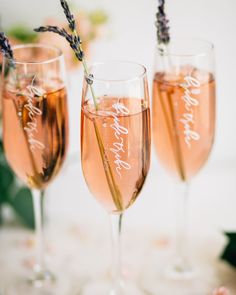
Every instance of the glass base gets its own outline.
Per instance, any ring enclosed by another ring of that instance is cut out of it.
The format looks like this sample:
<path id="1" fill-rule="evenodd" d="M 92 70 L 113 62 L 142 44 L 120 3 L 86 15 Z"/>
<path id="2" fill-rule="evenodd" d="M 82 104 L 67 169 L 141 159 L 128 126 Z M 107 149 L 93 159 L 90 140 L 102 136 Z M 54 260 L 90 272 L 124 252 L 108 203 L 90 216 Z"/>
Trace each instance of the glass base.
<path id="1" fill-rule="evenodd" d="M 40 271 L 39 272 L 35 272 L 35 274 L 29 280 L 29 284 L 32 285 L 37 288 L 41 288 L 45 286 L 53 285 L 55 281 L 55 276 L 49 271 L 43 271 L 45 272 Z"/>
<path id="2" fill-rule="evenodd" d="M 130 282 L 123 282 L 118 289 L 114 289 L 112 286 L 111 282 L 107 281 L 103 280 L 105 281 L 92 281 L 88 282 L 83 286 L 82 287 L 80 291 L 73 295 L 123 295 L 144 295 L 145 293 L 136 285 Z"/>
<path id="3" fill-rule="evenodd" d="M 212 294 L 212 292 L 218 284 L 218 282 L 210 273 L 199 273 L 190 269 L 181 270 L 172 268 L 168 268 L 166 271 L 158 272 L 148 272 L 142 275 L 140 279 L 140 285 L 143 291 L 148 294 L 153 295 L 168 295 L 172 294 L 179 295 L 203 295 Z"/>
<path id="4" fill-rule="evenodd" d="M 49 273 L 45 273 L 42 275 L 43 274 L 38 274 L 32 278 L 28 280 L 20 279 L 16 280 L 12 279 L 12 281 L 8 283 L 5 289 L 3 294 L 6 295 L 62 295 L 71 294 L 70 289 L 69 283 L 68 282 L 61 279 L 59 280 L 55 280 L 55 278 Z"/>
<path id="5" fill-rule="evenodd" d="M 196 274 L 195 273 L 191 266 L 188 262 L 187 260 L 177 259 L 173 264 L 168 267 L 167 268 L 165 272 L 165 276 L 168 278 L 176 280 L 189 280 L 194 278 Z"/>
<path id="6" fill-rule="evenodd" d="M 213 286 L 212 288 L 207 285 L 204 284 L 204 282 L 195 280 L 196 279 L 184 280 L 172 280 L 164 278 L 157 278 L 154 280 L 149 280 L 145 282 L 146 283 L 142 286 L 145 293 L 152 295 L 168 295 L 172 294 L 179 295 L 201 295 L 212 294 Z"/>

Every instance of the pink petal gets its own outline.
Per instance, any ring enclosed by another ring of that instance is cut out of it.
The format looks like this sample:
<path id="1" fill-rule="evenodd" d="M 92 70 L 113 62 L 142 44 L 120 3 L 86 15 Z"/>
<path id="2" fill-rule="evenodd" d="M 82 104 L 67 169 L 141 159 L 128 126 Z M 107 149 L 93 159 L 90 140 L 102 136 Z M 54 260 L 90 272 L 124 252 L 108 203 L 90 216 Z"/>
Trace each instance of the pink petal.
<path id="1" fill-rule="evenodd" d="M 229 290 L 228 289 L 224 287 L 220 287 L 220 288 L 214 290 L 212 294 L 213 295 L 230 295 Z"/>

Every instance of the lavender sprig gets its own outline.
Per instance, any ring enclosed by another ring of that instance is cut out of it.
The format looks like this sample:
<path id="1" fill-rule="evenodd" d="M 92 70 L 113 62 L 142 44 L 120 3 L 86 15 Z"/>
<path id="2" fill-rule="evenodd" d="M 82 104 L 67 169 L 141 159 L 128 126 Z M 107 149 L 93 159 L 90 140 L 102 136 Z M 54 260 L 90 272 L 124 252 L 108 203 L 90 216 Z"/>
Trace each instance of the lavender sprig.
<path id="1" fill-rule="evenodd" d="M 63 9 L 69 24 L 69 27 L 73 34 L 69 34 L 65 29 L 61 29 L 55 26 L 41 26 L 38 28 L 34 29 L 34 31 L 39 32 L 52 32 L 58 34 L 66 39 L 73 50 L 77 58 L 82 62 L 86 76 L 86 80 L 90 88 L 92 94 L 93 100 L 96 109 L 97 111 L 97 103 L 95 94 L 92 86 L 93 80 L 92 81 L 93 76 L 89 73 L 88 68 L 86 62 L 84 58 L 84 54 L 81 46 L 82 42 L 77 31 L 77 29 L 75 19 L 73 15 L 70 11 L 68 4 L 65 0 L 60 0 L 61 5 Z"/>
<path id="2" fill-rule="evenodd" d="M 52 32 L 57 34 L 65 38 L 68 42 L 70 46 L 73 50 L 74 51 L 77 58 L 81 61 L 83 60 L 84 54 L 82 50 L 80 45 L 81 43 L 79 36 L 74 36 L 70 34 L 63 28 L 61 29 L 56 26 L 41 26 L 33 30 L 36 32 L 42 32 L 40 33 L 47 32 Z"/>
<path id="3" fill-rule="evenodd" d="M 158 49 L 161 55 L 163 56 L 165 52 L 167 58 L 163 59 L 164 63 L 164 70 L 168 71 L 171 66 L 171 60 L 168 54 L 168 45 L 170 41 L 169 29 L 170 29 L 168 25 L 169 21 L 166 16 L 165 11 L 165 0 L 159 0 L 158 12 L 156 14 L 156 22 L 155 24 L 157 28 L 157 37 L 159 45 Z M 180 144 L 179 133 L 175 124 L 176 120 L 175 116 L 174 107 L 172 104 L 172 98 L 168 93 L 167 98 L 168 111 L 170 109 L 170 122 L 168 116 L 166 116 L 167 111 L 165 105 L 162 100 L 160 100 L 164 113 L 166 124 L 167 122 L 168 132 L 171 139 L 172 135 L 172 127 L 174 131 L 174 139 L 173 137 L 174 142 L 173 147 L 177 147 L 173 150 L 176 160 L 176 162 L 180 175 L 182 181 L 186 181 L 186 177 L 183 164 L 182 152 Z"/>
<path id="4" fill-rule="evenodd" d="M 75 53 L 76 57 L 81 61 L 83 65 L 86 78 L 85 78 L 87 83 L 90 88 L 94 104 L 96 111 L 98 110 L 98 106 L 97 101 L 92 84 L 93 84 L 93 75 L 90 74 L 85 60 L 83 51 L 81 45 L 81 40 L 77 31 L 76 25 L 74 17 L 70 11 L 67 2 L 64 0 L 60 0 L 63 9 L 69 24 L 69 27 L 73 34 L 69 34 L 65 29 L 61 29 L 55 26 L 42 26 L 38 28 L 34 29 L 34 31 L 39 32 L 52 32 L 58 34 L 66 39 Z M 107 181 L 114 203 L 118 211 L 122 212 L 124 209 L 121 194 L 116 184 L 115 179 L 113 175 L 111 167 L 107 158 L 106 152 L 104 146 L 98 127 L 95 121 L 93 122 L 100 153 L 102 160 Z"/>
<path id="5" fill-rule="evenodd" d="M 3 54 L 6 57 L 11 60 L 15 59 L 13 57 L 13 52 L 11 48 L 11 46 L 8 39 L 4 33 L 5 32 L 0 32 L 0 50 Z"/>
<path id="6" fill-rule="evenodd" d="M 169 21 L 166 16 L 165 11 L 165 0 L 159 0 L 158 12 L 156 14 L 156 20 L 155 24 L 157 28 L 157 36 L 158 42 L 161 46 L 161 44 L 166 45 L 169 43 L 170 39 L 169 31 L 169 27 L 168 25 Z"/>
<path id="7" fill-rule="evenodd" d="M 68 21 L 69 25 L 70 28 L 73 33 L 76 29 L 76 26 L 75 19 L 73 15 L 70 11 L 68 4 L 65 0 L 60 0 L 62 8 L 63 8 L 64 12 L 65 15 Z"/>

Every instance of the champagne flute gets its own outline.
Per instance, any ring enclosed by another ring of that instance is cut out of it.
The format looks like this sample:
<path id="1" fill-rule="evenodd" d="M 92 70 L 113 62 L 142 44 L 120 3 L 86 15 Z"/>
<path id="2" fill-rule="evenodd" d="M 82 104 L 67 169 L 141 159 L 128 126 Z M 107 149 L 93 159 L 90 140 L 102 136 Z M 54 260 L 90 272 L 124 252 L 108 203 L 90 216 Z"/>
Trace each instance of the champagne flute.
<path id="1" fill-rule="evenodd" d="M 139 294 L 140 292 L 135 286 L 128 282 L 124 282 L 121 273 L 120 237 L 122 224 L 122 217 L 125 210 L 133 204 L 143 187 L 150 165 L 150 121 L 149 100 L 146 73 L 146 69 L 141 65 L 129 62 L 110 61 L 112 62 L 96 63 L 90 69 L 90 76 L 85 75 L 82 96 L 81 131 L 81 157 L 83 173 L 90 191 L 97 200 L 106 210 L 110 217 L 112 229 L 113 252 L 112 269 L 112 282 L 105 284 L 101 282 L 97 284 L 91 282 L 83 288 L 82 294 Z"/>
<path id="2" fill-rule="evenodd" d="M 11 61 L 4 57 L 3 61 L 2 84 L 3 128 L 3 134 L 4 150 L 9 164 L 18 177 L 31 189 L 33 198 L 36 233 L 36 243 L 37 251 L 36 262 L 34 268 L 34 274 L 30 280 L 32 288 L 42 287 L 47 283 L 53 280 L 54 276 L 46 267 L 44 257 L 42 206 L 43 196 L 46 188 L 54 179 L 60 170 L 66 155 L 68 143 L 68 124 L 67 101 L 67 92 L 65 86 L 65 70 L 63 54 L 58 48 L 40 44 L 28 44 L 13 47 L 13 51 L 15 59 L 15 64 L 12 68 Z"/>
<path id="3" fill-rule="evenodd" d="M 194 278 L 194 272 L 188 257 L 187 238 L 186 227 L 187 229 L 186 219 L 187 213 L 186 208 L 188 197 L 188 191 L 190 180 L 196 175 L 206 162 L 211 151 L 214 139 L 215 125 L 215 84 L 214 61 L 214 49 L 212 44 L 206 41 L 189 38 L 180 38 L 176 39 L 172 39 L 166 51 L 161 50 L 157 47 L 155 53 L 155 71 L 153 81 L 153 103 L 152 107 L 153 117 L 153 133 L 155 149 L 160 161 L 169 173 L 174 177 L 179 180 L 181 195 L 179 201 L 179 209 L 177 213 L 177 225 L 176 248 L 175 257 L 172 264 L 167 271 L 167 277 L 174 279 L 189 279 Z M 156 286 L 152 286 L 154 294 L 157 291 Z M 170 292 L 170 281 L 167 286 Z"/>

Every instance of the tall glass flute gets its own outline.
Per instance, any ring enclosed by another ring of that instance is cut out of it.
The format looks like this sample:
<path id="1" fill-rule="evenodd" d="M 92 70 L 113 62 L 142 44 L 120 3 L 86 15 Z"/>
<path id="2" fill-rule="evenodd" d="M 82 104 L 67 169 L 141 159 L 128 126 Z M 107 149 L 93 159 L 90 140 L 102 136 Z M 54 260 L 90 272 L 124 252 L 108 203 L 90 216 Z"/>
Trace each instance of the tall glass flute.
<path id="1" fill-rule="evenodd" d="M 125 210 L 134 203 L 144 184 L 149 169 L 150 159 L 150 121 L 149 100 L 146 73 L 146 69 L 141 65 L 135 63 L 114 61 L 94 64 L 90 69 L 91 76 L 85 77 L 84 81 L 82 99 L 81 128 L 81 156 L 83 173 L 87 184 L 91 192 L 98 201 L 106 210 L 110 217 L 112 228 L 113 251 L 112 272 L 113 276 L 111 284 L 96 286 L 92 282 L 82 290 L 82 294 L 139 294 L 138 290 L 128 282 L 124 283 L 121 276 L 121 269 L 120 236 L 122 224 L 122 217 Z"/>
<path id="2" fill-rule="evenodd" d="M 215 125 L 215 88 L 214 55 L 213 45 L 208 42 L 200 40 L 187 38 L 173 39 L 167 49 L 163 54 L 157 47 L 155 53 L 155 71 L 153 81 L 153 133 L 155 149 L 162 164 L 173 176 L 179 180 L 180 185 L 182 192 L 179 200 L 179 208 L 177 216 L 177 228 L 176 251 L 174 261 L 168 272 L 171 277 L 178 279 L 191 278 L 193 275 L 193 270 L 188 257 L 188 253 L 186 235 L 186 224 L 188 192 L 189 182 L 203 166 L 206 162 L 211 151 L 214 139 Z"/>
<path id="3" fill-rule="evenodd" d="M 44 248 L 42 218 L 42 198 L 47 187 L 53 180 L 60 170 L 66 156 L 68 141 L 68 125 L 67 102 L 67 94 L 65 86 L 65 74 L 64 59 L 61 51 L 56 48 L 44 45 L 37 45 L 29 44 L 14 47 L 15 66 L 10 68 L 10 61 L 5 57 L 3 61 L 2 84 L 3 128 L 3 134 L 4 150 L 8 161 L 13 170 L 20 179 L 32 190 L 34 207 L 36 234 L 37 253 L 34 274 L 31 279 L 31 283 L 36 287 L 42 286 L 45 281 L 50 281 L 53 277 L 46 267 L 44 257 Z"/>

